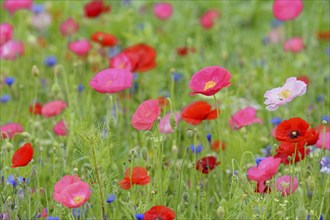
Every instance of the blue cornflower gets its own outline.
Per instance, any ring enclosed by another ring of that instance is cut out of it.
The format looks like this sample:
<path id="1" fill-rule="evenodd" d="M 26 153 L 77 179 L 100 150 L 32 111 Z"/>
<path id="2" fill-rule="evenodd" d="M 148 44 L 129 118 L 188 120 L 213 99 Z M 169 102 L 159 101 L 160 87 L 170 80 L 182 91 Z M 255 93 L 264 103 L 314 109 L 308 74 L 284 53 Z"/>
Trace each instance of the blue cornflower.
<path id="1" fill-rule="evenodd" d="M 263 156 L 267 157 L 271 155 L 272 146 L 268 145 L 266 147 L 261 149 L 261 151 L 263 155 Z"/>
<path id="2" fill-rule="evenodd" d="M 77 88 L 78 90 L 78 92 L 82 92 L 84 88 L 85 87 L 81 84 L 79 84 Z"/>
<path id="3" fill-rule="evenodd" d="M 59 217 L 49 216 L 45 219 L 48 220 L 60 220 Z"/>
<path id="4" fill-rule="evenodd" d="M 136 220 L 143 220 L 144 216 L 144 214 L 137 213 L 136 215 L 135 213 L 135 216 Z"/>
<path id="5" fill-rule="evenodd" d="M 319 220 L 323 220 L 324 219 L 322 214 L 321 213 Z"/>
<path id="6" fill-rule="evenodd" d="M 4 79 L 5 85 L 6 83 L 9 87 L 10 86 L 15 82 L 15 78 L 13 77 L 7 77 Z"/>
<path id="7" fill-rule="evenodd" d="M 322 157 L 321 161 L 320 162 L 321 168 L 320 172 L 330 174 L 330 156 L 325 156 L 327 157 Z"/>
<path id="8" fill-rule="evenodd" d="M 258 166 L 260 162 L 265 158 L 263 157 L 259 157 L 261 158 L 256 158 L 255 161 L 257 165 Z"/>
<path id="9" fill-rule="evenodd" d="M 317 102 L 319 103 L 324 101 L 324 96 L 322 95 L 318 95 L 317 98 Z"/>
<path id="10" fill-rule="evenodd" d="M 12 174 L 8 176 L 7 183 L 8 183 L 13 186 L 15 186 L 13 187 L 17 186 L 17 181 L 16 183 L 15 178 Z"/>
<path id="11" fill-rule="evenodd" d="M 7 103 L 10 99 L 10 95 L 6 94 L 5 94 L 1 97 L 0 98 L 0 103 Z"/>
<path id="12" fill-rule="evenodd" d="M 273 19 L 271 23 L 272 28 L 275 28 L 281 25 L 282 25 L 283 22 L 279 20 L 275 19 Z"/>
<path id="13" fill-rule="evenodd" d="M 326 54 L 330 56 L 330 47 L 329 47 L 327 48 L 326 49 Z"/>
<path id="14" fill-rule="evenodd" d="M 27 179 L 24 177 L 18 177 L 18 182 L 23 183 L 29 183 L 30 181 L 30 180 L 28 177 Z"/>
<path id="15" fill-rule="evenodd" d="M 106 202 L 110 204 L 111 203 L 116 199 L 116 195 L 112 194 L 110 194 L 107 199 Z"/>
<path id="16" fill-rule="evenodd" d="M 191 149 L 193 153 L 200 153 L 201 152 L 203 148 L 201 144 L 196 147 L 193 145 L 190 146 L 190 150 Z"/>
<path id="17" fill-rule="evenodd" d="M 325 115 L 323 116 L 322 117 L 321 121 L 325 120 L 326 121 L 329 123 L 329 116 Z"/>
<path id="18" fill-rule="evenodd" d="M 209 132 L 206 136 L 209 143 L 211 144 L 212 136 Z"/>
<path id="19" fill-rule="evenodd" d="M 47 56 L 44 61 L 44 64 L 49 67 L 51 67 L 55 66 L 57 62 L 57 58 L 54 56 Z"/>
<path id="20" fill-rule="evenodd" d="M 278 117 L 275 117 L 271 119 L 272 126 L 273 125 L 275 126 L 281 123 L 282 119 Z"/>
<path id="21" fill-rule="evenodd" d="M 33 4 L 32 8 L 32 12 L 35 14 L 38 14 L 43 12 L 45 7 L 43 6 L 45 5 L 39 4 Z"/>
<path id="22" fill-rule="evenodd" d="M 176 81 L 180 81 L 183 77 L 183 75 L 181 73 L 175 72 L 173 74 L 173 80 Z"/>

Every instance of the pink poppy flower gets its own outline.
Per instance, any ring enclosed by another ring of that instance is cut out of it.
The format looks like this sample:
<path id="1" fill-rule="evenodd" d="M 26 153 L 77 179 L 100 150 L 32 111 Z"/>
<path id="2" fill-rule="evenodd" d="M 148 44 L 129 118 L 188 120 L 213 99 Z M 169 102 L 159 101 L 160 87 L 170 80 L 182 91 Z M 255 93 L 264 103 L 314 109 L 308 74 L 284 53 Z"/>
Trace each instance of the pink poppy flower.
<path id="1" fill-rule="evenodd" d="M 131 87 L 132 85 L 133 78 L 133 74 L 125 69 L 121 69 L 109 68 L 97 73 L 89 83 L 90 86 L 96 91 L 102 93 L 116 93 Z"/>
<path id="2" fill-rule="evenodd" d="M 16 11 L 24 9 L 31 9 L 33 4 L 33 0 L 5 0 L 3 4 L 3 8 L 7 10 L 12 15 L 14 15 Z"/>
<path id="3" fill-rule="evenodd" d="M 281 162 L 281 159 L 279 158 L 274 159 L 273 157 L 267 157 L 260 162 L 258 166 L 253 167 L 248 170 L 247 174 L 248 178 L 257 182 L 259 187 L 258 188 L 258 189 L 260 193 L 264 192 L 264 191 L 266 187 L 264 182 L 270 179 L 277 173 L 279 166 Z"/>
<path id="4" fill-rule="evenodd" d="M 169 3 L 158 3 L 154 5 L 153 12 L 156 17 L 161 20 L 166 20 L 170 18 L 172 16 L 173 12 L 173 8 L 171 4 Z"/>
<path id="5" fill-rule="evenodd" d="M 322 149 L 325 149 L 330 150 L 330 131 L 325 132 L 327 133 L 320 132 L 319 134 L 319 138 L 315 145 L 315 147 Z"/>
<path id="6" fill-rule="evenodd" d="M 0 46 L 4 45 L 4 44 L 12 39 L 13 33 L 13 28 L 10 24 L 4 23 L 3 22 L 0 26 Z"/>
<path id="7" fill-rule="evenodd" d="M 2 125 L 0 128 L 0 130 L 2 138 L 7 138 L 11 139 L 13 138 L 15 134 L 23 132 L 23 128 L 20 124 L 16 123 L 7 123 L 9 124 Z"/>
<path id="8" fill-rule="evenodd" d="M 218 66 L 210 66 L 204 68 L 193 75 L 189 84 L 190 89 L 194 91 L 190 93 L 190 95 L 201 94 L 208 96 L 211 96 L 215 94 L 223 88 L 230 86 L 231 82 L 230 84 L 231 74 L 226 69 Z"/>
<path id="9" fill-rule="evenodd" d="M 139 105 L 139 106 L 134 113 L 132 117 L 132 125 L 135 129 L 140 130 L 149 130 L 151 129 L 153 124 L 157 119 L 160 114 L 161 110 L 159 106 L 159 101 L 150 99 L 145 101 Z"/>
<path id="10" fill-rule="evenodd" d="M 200 23 L 203 28 L 208 29 L 212 28 L 214 25 L 215 20 L 220 16 L 219 12 L 216 10 L 212 9 L 207 11 L 202 15 L 202 17 L 200 19 Z"/>
<path id="11" fill-rule="evenodd" d="M 294 176 L 292 181 L 291 176 L 285 175 L 287 176 L 282 176 L 277 178 L 276 181 L 276 189 L 280 192 L 281 192 L 283 197 L 286 196 L 290 195 L 290 194 L 294 193 L 298 186 L 298 179 L 295 177 Z M 293 182 L 293 186 L 292 184 Z"/>
<path id="12" fill-rule="evenodd" d="M 264 103 L 265 104 L 267 105 L 266 109 L 270 111 L 275 111 L 280 106 L 284 104 L 292 101 L 295 97 L 304 95 L 306 92 L 307 85 L 302 81 L 297 80 L 296 77 L 291 77 L 287 79 L 285 84 L 281 87 L 275 88 L 267 91 L 264 95 L 266 99 Z"/>
<path id="13" fill-rule="evenodd" d="M 109 62 L 110 66 L 110 68 L 115 68 L 124 69 L 130 71 L 134 70 L 130 59 L 123 53 L 119 53 L 119 54 L 111 58 Z"/>
<path id="14" fill-rule="evenodd" d="M 19 41 L 14 41 L 12 40 L 7 42 L 0 47 L 0 59 L 10 60 L 14 60 L 18 57 L 22 55 L 23 55 L 24 51 L 24 45 L 23 43 Z"/>
<path id="15" fill-rule="evenodd" d="M 41 12 L 43 13 L 33 14 L 31 20 L 31 25 L 35 28 L 39 30 L 41 30 L 45 29 L 51 24 L 52 20 L 52 18 L 49 13 L 45 12 Z"/>
<path id="16" fill-rule="evenodd" d="M 58 115 L 66 108 L 67 108 L 67 104 L 64 102 L 60 100 L 55 100 L 57 101 L 52 101 L 45 104 L 42 109 L 42 114 L 45 118 L 52 117 Z"/>
<path id="17" fill-rule="evenodd" d="M 83 40 L 74 41 L 70 42 L 68 47 L 70 51 L 71 51 L 77 55 L 79 56 L 83 56 L 87 54 L 91 48 L 91 45 L 88 40 L 82 39 Z"/>
<path id="18" fill-rule="evenodd" d="M 170 133 L 172 133 L 174 131 L 172 127 L 170 122 L 171 120 L 171 113 L 166 114 L 162 119 L 161 119 L 159 124 L 160 128 L 160 132 L 165 134 Z M 175 121 L 176 125 L 179 122 L 180 118 L 181 118 L 179 113 L 173 113 L 173 114 Z"/>
<path id="19" fill-rule="evenodd" d="M 302 38 L 296 37 L 294 38 L 292 38 L 288 40 L 284 43 L 284 50 L 287 52 L 297 53 L 301 52 L 304 48 L 304 44 Z"/>
<path id="20" fill-rule="evenodd" d="M 69 17 L 68 19 L 62 22 L 60 26 L 60 30 L 63 36 L 70 36 L 74 34 L 74 33 L 78 31 L 79 27 L 79 24 L 76 22 L 75 21 L 72 17 Z"/>
<path id="21" fill-rule="evenodd" d="M 256 118 L 256 109 L 252 107 L 247 107 L 235 113 L 229 120 L 229 124 L 232 129 L 239 129 L 245 126 L 247 126 L 254 123 L 258 123 L 261 124 L 262 122 L 263 121 L 259 118 Z"/>
<path id="22" fill-rule="evenodd" d="M 66 124 L 62 119 L 60 122 L 59 120 L 58 124 L 57 122 L 53 129 L 54 133 L 58 136 L 66 136 L 68 132 Z"/>
<path id="23" fill-rule="evenodd" d="M 70 208 L 77 208 L 85 204 L 88 200 L 91 194 L 91 191 L 89 185 L 85 182 L 82 181 L 71 184 L 63 189 L 62 194 L 61 192 L 60 203 L 64 206 Z"/>
<path id="24" fill-rule="evenodd" d="M 73 175 L 67 175 L 63 177 L 62 178 L 62 179 L 57 182 L 54 187 L 53 199 L 58 202 L 60 202 L 61 196 L 61 194 L 66 187 L 74 183 L 81 182 L 81 180 L 79 176 Z"/>
<path id="25" fill-rule="evenodd" d="M 302 0 L 274 0 L 273 7 L 272 6 L 273 12 L 273 14 L 278 20 L 285 21 L 294 19 L 299 16 L 302 11 L 304 6 Z"/>

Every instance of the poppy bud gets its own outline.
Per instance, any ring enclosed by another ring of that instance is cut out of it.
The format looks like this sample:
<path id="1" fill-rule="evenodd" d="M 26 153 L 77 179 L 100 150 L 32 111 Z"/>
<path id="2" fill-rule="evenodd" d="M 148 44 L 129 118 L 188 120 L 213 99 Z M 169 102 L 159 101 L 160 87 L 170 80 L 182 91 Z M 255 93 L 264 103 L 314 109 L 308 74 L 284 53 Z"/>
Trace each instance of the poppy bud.
<path id="1" fill-rule="evenodd" d="M 56 65 L 54 69 L 54 74 L 56 75 L 60 75 L 63 71 L 63 67 L 60 65 Z"/>
<path id="2" fill-rule="evenodd" d="M 219 206 L 217 210 L 217 216 L 221 219 L 225 217 L 225 210 L 223 206 Z"/>
<path id="3" fill-rule="evenodd" d="M 176 125 L 177 121 L 175 116 L 172 112 L 170 115 L 170 125 L 174 131 L 176 129 Z"/>
<path id="4" fill-rule="evenodd" d="M 9 150 L 13 149 L 13 145 L 8 141 L 6 141 L 5 145 L 5 149 L 7 149 L 7 151 L 11 151 Z"/>
<path id="5" fill-rule="evenodd" d="M 60 91 L 61 91 L 61 89 L 59 85 L 60 84 L 54 83 L 52 87 L 52 92 L 53 96 L 57 97 L 58 96 Z"/>
<path id="6" fill-rule="evenodd" d="M 189 193 L 185 192 L 182 194 L 182 200 L 185 202 L 189 202 Z"/>
<path id="7" fill-rule="evenodd" d="M 193 137 L 194 131 L 192 129 L 188 129 L 186 132 L 186 134 L 189 139 Z"/>
<path id="8" fill-rule="evenodd" d="M 78 168 L 76 166 L 73 170 L 74 173 L 78 173 Z"/>
<path id="9" fill-rule="evenodd" d="M 33 65 L 32 70 L 32 74 L 34 77 L 38 77 L 40 74 L 40 72 L 37 66 L 35 65 Z"/>
<path id="10" fill-rule="evenodd" d="M 173 154 L 177 154 L 178 150 L 178 148 L 174 143 L 172 147 L 172 152 Z"/>
<path id="11" fill-rule="evenodd" d="M 147 161 L 148 159 L 148 149 L 146 147 L 142 147 L 141 152 L 142 158 Z"/>

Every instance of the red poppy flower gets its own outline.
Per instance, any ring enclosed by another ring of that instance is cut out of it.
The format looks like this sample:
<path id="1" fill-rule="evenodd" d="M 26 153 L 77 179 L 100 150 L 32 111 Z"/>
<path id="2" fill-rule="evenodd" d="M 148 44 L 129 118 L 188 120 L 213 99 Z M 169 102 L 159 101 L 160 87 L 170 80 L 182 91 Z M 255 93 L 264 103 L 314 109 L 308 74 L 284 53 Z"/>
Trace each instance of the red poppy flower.
<path id="1" fill-rule="evenodd" d="M 194 48 L 182 47 L 180 47 L 176 49 L 177 54 L 180 56 L 185 56 L 189 54 L 190 53 L 192 53 L 196 51 L 196 49 Z"/>
<path id="2" fill-rule="evenodd" d="M 317 35 L 318 39 L 321 40 L 330 40 L 330 31 L 321 31 L 323 32 L 318 32 Z"/>
<path id="3" fill-rule="evenodd" d="M 299 151 L 305 147 L 306 141 L 301 141 L 299 142 L 294 142 L 296 143 L 290 142 L 281 142 L 277 150 L 278 153 L 285 154 L 289 156 L 292 156 L 296 150 L 297 152 Z"/>
<path id="4" fill-rule="evenodd" d="M 155 206 L 151 208 L 146 212 L 144 214 L 143 220 L 174 220 L 176 216 L 175 212 L 169 208 L 165 206 Z"/>
<path id="5" fill-rule="evenodd" d="M 102 32 L 95 32 L 91 37 L 91 39 L 92 41 L 100 44 L 101 46 L 106 47 L 112 47 L 116 45 L 117 43 L 117 39 L 114 35 Z"/>
<path id="6" fill-rule="evenodd" d="M 110 11 L 111 7 L 110 5 L 105 5 L 103 4 L 103 0 L 94 0 L 85 4 L 84 9 L 85 16 L 89 18 L 93 18 L 97 17 L 101 14 Z"/>
<path id="7" fill-rule="evenodd" d="M 212 144 L 211 146 L 211 150 L 214 151 L 219 151 L 220 147 L 220 142 L 219 140 L 215 140 Z M 226 147 L 226 144 L 223 142 L 221 142 L 221 147 L 223 152 L 224 151 Z"/>
<path id="8" fill-rule="evenodd" d="M 291 154 L 287 152 L 283 152 L 283 149 L 277 149 L 277 154 L 273 156 L 275 157 L 273 158 L 279 158 L 281 159 L 281 163 L 286 164 L 292 164 L 293 162 L 293 158 L 295 154 L 294 162 L 295 160 L 295 163 L 299 162 L 299 161 L 304 159 L 306 155 L 308 155 L 310 151 L 311 150 L 304 147 L 301 148 L 297 149 L 296 155 L 295 153 L 294 155 L 294 150 Z M 289 144 L 294 145 L 294 143 L 285 142 L 287 143 L 285 144 Z M 291 146 L 291 149 L 294 148 L 294 146 Z M 289 161 L 289 157 L 291 157 L 291 158 Z"/>
<path id="9" fill-rule="evenodd" d="M 132 70 L 130 71 L 134 72 L 136 71 L 139 72 L 145 72 L 155 67 L 156 65 L 155 58 L 156 60 L 156 53 L 155 49 L 150 46 L 146 44 L 141 43 L 141 44 L 134 45 L 130 47 L 128 47 L 121 52 L 122 53 L 127 56 L 129 60 L 130 60 L 132 65 Z"/>
<path id="10" fill-rule="evenodd" d="M 42 113 L 42 106 L 43 108 L 42 104 L 38 103 L 36 103 L 32 105 L 29 107 L 29 112 L 32 114 L 37 115 L 41 115 Z"/>
<path id="11" fill-rule="evenodd" d="M 134 167 L 131 169 L 132 168 L 128 168 L 125 172 L 125 176 L 123 180 L 122 180 L 118 183 L 120 187 L 126 190 L 130 189 L 132 185 L 136 184 L 139 185 L 145 185 L 149 183 L 151 179 L 150 178 L 148 174 L 148 171 L 143 167 Z"/>
<path id="12" fill-rule="evenodd" d="M 307 139 L 306 138 L 307 142 L 306 146 L 307 145 L 308 146 L 316 144 L 317 140 L 318 142 L 319 136 L 319 132 L 317 132 L 314 128 L 310 128 L 312 129 L 309 129 Z"/>
<path id="13" fill-rule="evenodd" d="M 33 157 L 34 151 L 31 144 L 29 143 L 27 143 L 23 145 L 23 146 L 16 150 L 12 158 L 12 163 L 11 168 L 19 167 L 24 166 L 25 166 L 31 161 Z"/>
<path id="14" fill-rule="evenodd" d="M 181 118 L 187 122 L 188 123 L 193 125 L 197 125 L 201 123 L 204 120 L 209 120 L 216 119 L 217 117 L 217 111 L 215 110 L 211 110 L 211 105 L 204 101 L 197 101 L 190 104 L 183 109 L 181 113 Z"/>
<path id="15" fill-rule="evenodd" d="M 220 162 L 216 162 L 216 157 L 212 156 L 206 156 L 208 157 L 204 157 L 196 162 L 196 169 L 205 174 L 207 174 L 212 170 L 218 165 L 220 164 Z"/>
<path id="16" fill-rule="evenodd" d="M 291 119 L 281 122 L 277 127 L 275 132 L 276 138 L 278 141 L 291 142 L 298 142 L 303 140 L 307 138 L 309 134 L 308 132 L 309 124 L 304 120 L 300 118 L 291 118 Z"/>

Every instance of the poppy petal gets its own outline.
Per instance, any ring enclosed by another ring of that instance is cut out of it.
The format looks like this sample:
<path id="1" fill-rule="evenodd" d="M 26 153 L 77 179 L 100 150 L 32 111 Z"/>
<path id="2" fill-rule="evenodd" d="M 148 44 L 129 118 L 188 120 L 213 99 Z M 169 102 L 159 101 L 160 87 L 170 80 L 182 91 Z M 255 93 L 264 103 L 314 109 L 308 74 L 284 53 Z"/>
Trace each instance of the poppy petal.
<path id="1" fill-rule="evenodd" d="M 12 158 L 12 163 L 11 168 L 19 167 L 24 166 L 25 166 L 31 161 L 33 157 L 34 151 L 31 144 L 30 143 L 26 143 L 15 152 Z"/>

